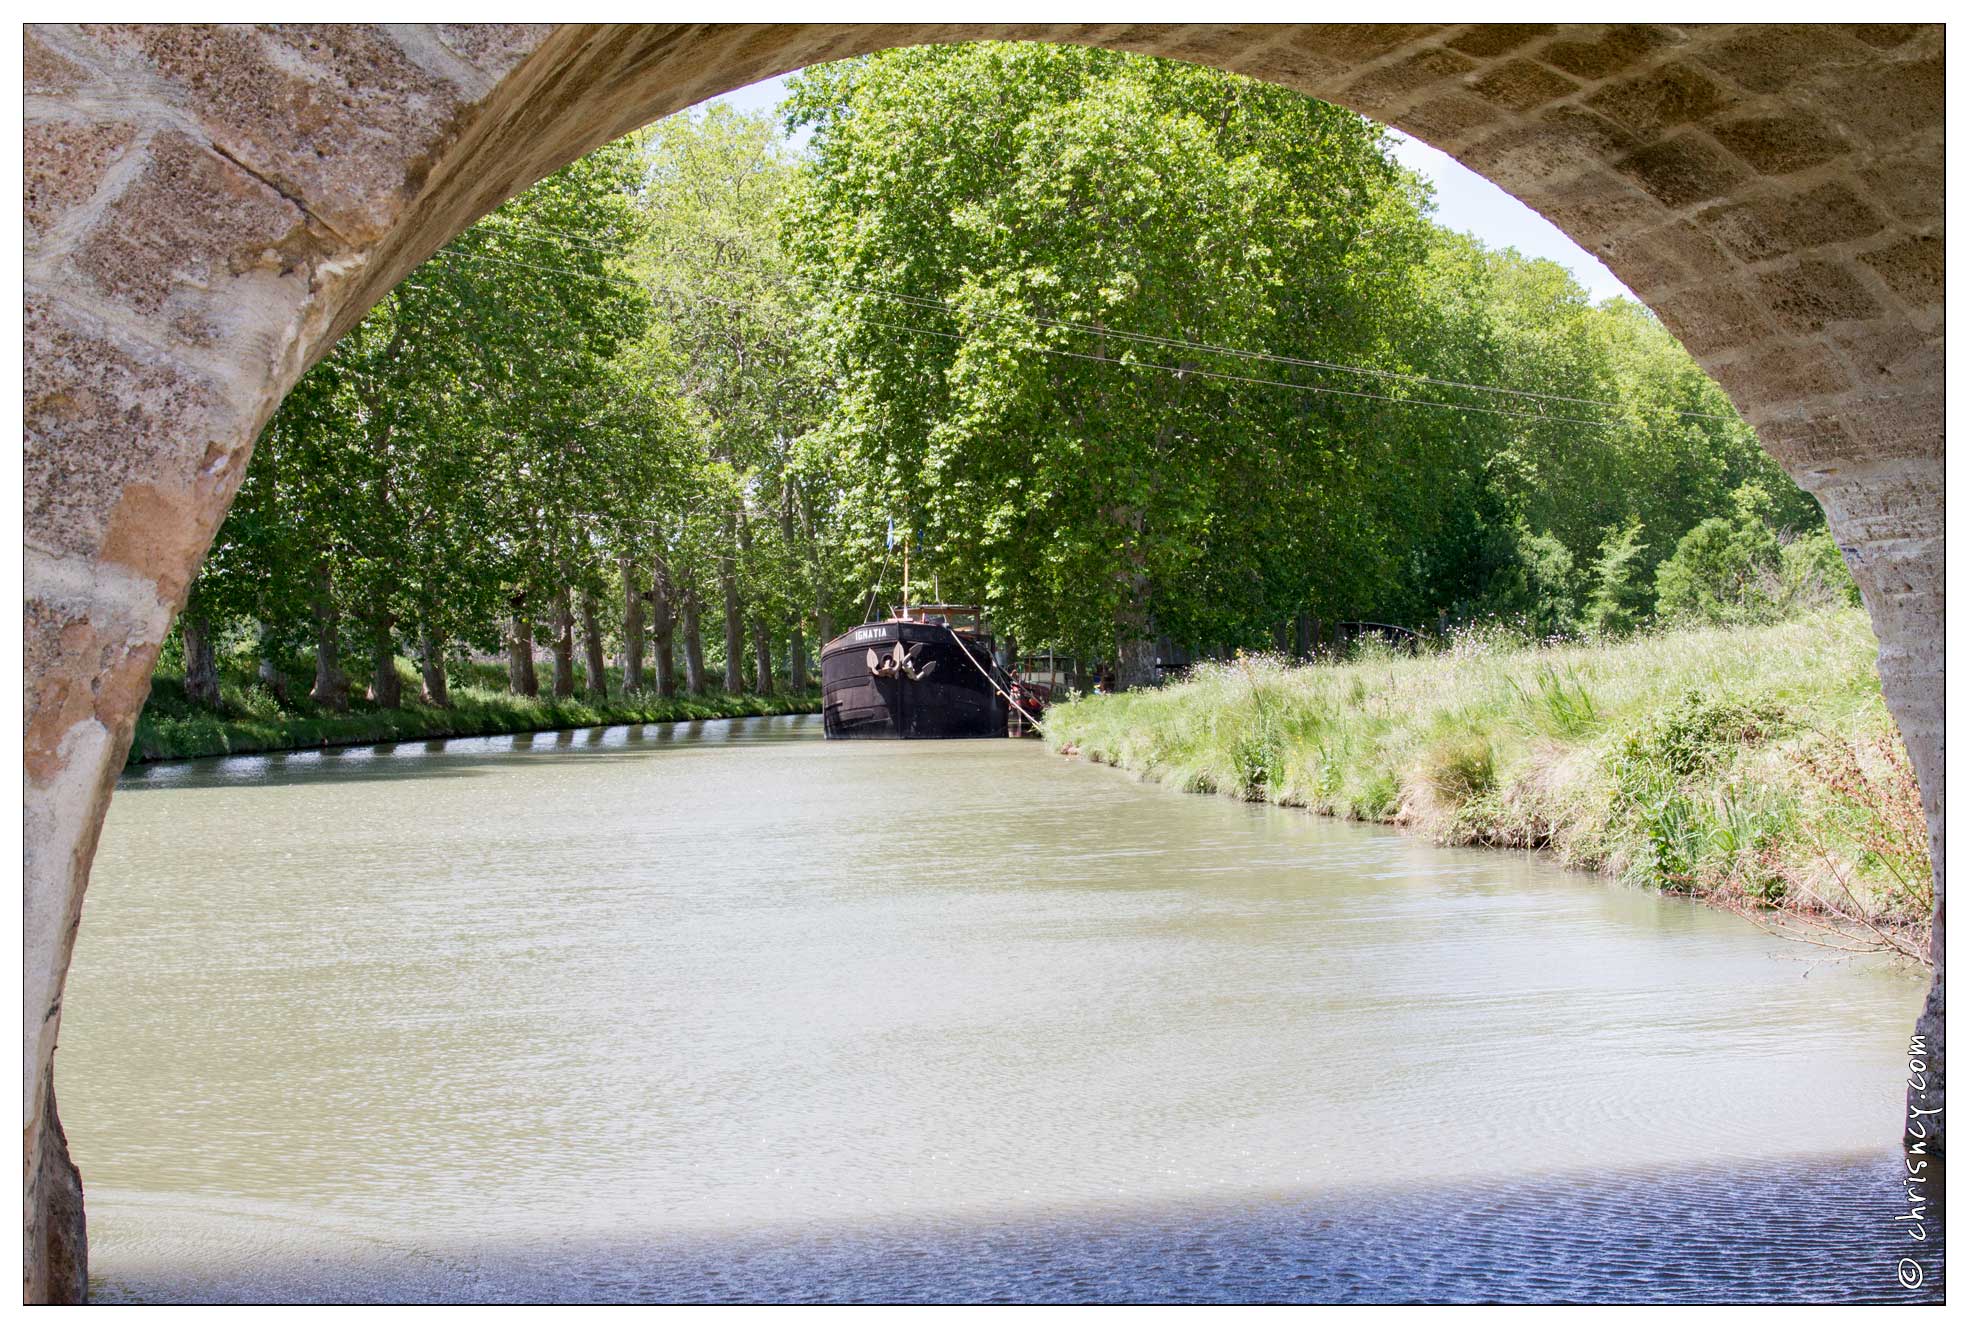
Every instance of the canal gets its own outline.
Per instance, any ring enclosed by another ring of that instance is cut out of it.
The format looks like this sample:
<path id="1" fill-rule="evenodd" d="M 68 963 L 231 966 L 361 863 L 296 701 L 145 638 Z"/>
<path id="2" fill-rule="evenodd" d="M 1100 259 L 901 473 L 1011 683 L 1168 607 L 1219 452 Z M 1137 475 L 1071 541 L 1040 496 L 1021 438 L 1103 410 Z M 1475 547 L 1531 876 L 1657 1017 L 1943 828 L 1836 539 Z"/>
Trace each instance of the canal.
<path id="1" fill-rule="evenodd" d="M 1774 938 L 1735 916 L 1500 852 L 1442 850 L 1396 833 L 1165 789 L 1015 742 L 825 744 L 811 716 L 264 756 L 140 768 L 123 779 L 108 818 L 70 980 L 57 1067 L 62 1113 L 88 1192 L 94 1296 L 108 1300 L 1893 1300 L 1937 1295 L 1940 1239 L 1908 1236 L 1898 1143 L 1908 1034 L 1924 991 L 1920 975 Z M 1902 1259 L 1921 1264 L 1923 1287 L 1901 1287 Z"/>

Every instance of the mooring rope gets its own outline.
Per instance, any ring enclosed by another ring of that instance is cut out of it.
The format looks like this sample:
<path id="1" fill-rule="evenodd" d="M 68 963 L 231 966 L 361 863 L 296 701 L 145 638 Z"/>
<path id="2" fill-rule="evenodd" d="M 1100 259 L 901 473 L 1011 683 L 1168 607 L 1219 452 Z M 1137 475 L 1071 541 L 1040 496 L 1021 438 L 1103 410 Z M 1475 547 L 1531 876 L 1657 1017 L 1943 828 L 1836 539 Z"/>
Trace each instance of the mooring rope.
<path id="1" fill-rule="evenodd" d="M 1000 686 L 988 671 L 978 663 L 961 637 L 947 624 L 940 624 L 959 646 L 961 651 L 986 680 L 988 684 L 1029 722 L 1037 729 L 1041 722 L 1028 711 Z"/>

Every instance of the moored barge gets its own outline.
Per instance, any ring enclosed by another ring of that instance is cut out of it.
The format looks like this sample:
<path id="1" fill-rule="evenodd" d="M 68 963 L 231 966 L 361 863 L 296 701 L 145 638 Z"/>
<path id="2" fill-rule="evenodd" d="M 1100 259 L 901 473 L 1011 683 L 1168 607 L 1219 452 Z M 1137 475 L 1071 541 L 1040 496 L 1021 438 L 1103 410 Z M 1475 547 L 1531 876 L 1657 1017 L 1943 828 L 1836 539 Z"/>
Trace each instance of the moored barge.
<path id="1" fill-rule="evenodd" d="M 857 626 L 829 641 L 820 652 L 825 737 L 922 739 L 1007 737 L 1008 695 L 1016 682 L 995 663 L 993 642 L 977 606 L 935 604 L 906 607 L 886 620 Z"/>

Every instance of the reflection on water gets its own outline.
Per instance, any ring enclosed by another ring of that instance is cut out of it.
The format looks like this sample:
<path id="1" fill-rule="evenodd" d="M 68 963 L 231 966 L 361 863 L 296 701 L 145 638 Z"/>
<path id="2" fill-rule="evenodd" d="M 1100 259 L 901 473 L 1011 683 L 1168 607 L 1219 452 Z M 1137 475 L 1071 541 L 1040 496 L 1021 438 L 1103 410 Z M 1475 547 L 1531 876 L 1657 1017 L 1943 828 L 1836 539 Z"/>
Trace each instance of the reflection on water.
<path id="1" fill-rule="evenodd" d="M 1383 831 L 1164 790 L 1014 743 L 821 744 L 816 716 L 386 746 L 145 768 L 126 779 L 111 810 L 68 993 L 59 1070 L 64 1116 L 90 1192 L 97 1290 L 110 1296 L 610 1299 L 1437 1300 L 1877 1299 L 1898 1297 L 1900 1056 L 1923 990 L 1916 977 L 1778 942 L 1723 913 L 1570 875 L 1517 855 L 1445 851 Z"/>

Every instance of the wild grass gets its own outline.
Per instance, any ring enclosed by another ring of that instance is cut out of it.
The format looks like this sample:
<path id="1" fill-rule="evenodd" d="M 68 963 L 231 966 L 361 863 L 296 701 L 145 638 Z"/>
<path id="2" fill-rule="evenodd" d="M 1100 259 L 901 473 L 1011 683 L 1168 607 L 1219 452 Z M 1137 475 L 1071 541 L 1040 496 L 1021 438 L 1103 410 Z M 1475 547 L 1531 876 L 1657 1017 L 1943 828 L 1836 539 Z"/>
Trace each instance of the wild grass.
<path id="1" fill-rule="evenodd" d="M 1267 656 L 1198 667 L 1186 681 L 1157 690 L 1071 699 L 1048 710 L 1044 734 L 1051 745 L 1188 789 L 1403 825 L 1444 843 L 1544 849 L 1565 864 L 1712 900 L 1774 926 L 1806 925 L 1827 944 L 1924 958 L 1933 891 L 1919 791 L 1880 692 L 1874 637 L 1859 610 L 1829 609 L 1763 628 L 1693 628 L 1605 643 L 1529 643 L 1505 633 L 1464 635 L 1439 652 L 1407 657 L 1379 651 L 1342 662 L 1298 666 Z"/>
<path id="2" fill-rule="evenodd" d="M 512 694 L 493 680 L 499 670 L 480 667 L 453 676 L 450 708 L 430 707 L 411 700 L 399 709 L 382 709 L 355 698 L 347 712 L 326 711 L 300 695 L 283 702 L 262 685 L 228 671 L 221 685 L 221 704 L 216 709 L 197 704 L 185 696 L 182 674 L 161 665 L 136 728 L 127 763 L 395 741 L 549 731 L 600 725 L 668 722 L 816 712 L 821 708 L 819 692 L 661 697 L 645 693 L 624 699 L 618 685 L 609 700 L 528 698 Z M 418 697 L 418 678 L 409 661 L 399 661 L 407 700 Z"/>

